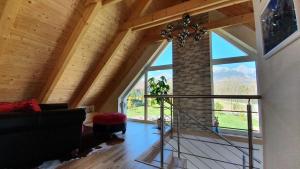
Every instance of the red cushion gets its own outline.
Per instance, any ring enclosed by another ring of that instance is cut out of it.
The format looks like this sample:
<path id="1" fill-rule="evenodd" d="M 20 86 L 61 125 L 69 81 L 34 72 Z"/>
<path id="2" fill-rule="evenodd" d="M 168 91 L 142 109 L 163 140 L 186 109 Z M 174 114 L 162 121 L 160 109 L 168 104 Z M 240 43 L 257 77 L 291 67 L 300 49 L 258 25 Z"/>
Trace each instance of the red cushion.
<path id="1" fill-rule="evenodd" d="M 98 115 L 95 115 L 93 118 L 93 124 L 103 124 L 107 125 L 112 124 L 120 124 L 126 122 L 126 115 L 120 113 L 114 112 L 112 113 L 102 113 Z"/>
<path id="2" fill-rule="evenodd" d="M 10 112 L 14 111 L 14 107 L 13 103 L 2 102 L 1 104 L 0 102 L 0 112 Z"/>
<path id="3" fill-rule="evenodd" d="M 34 112 L 41 112 L 41 109 L 38 103 L 35 99 L 29 99 L 31 100 L 27 100 L 18 102 L 15 103 L 15 110 L 13 111 L 19 111 Z"/>
<path id="4" fill-rule="evenodd" d="M 27 100 L 13 103 L 0 103 L 0 112 L 14 112 L 18 111 L 33 112 L 41 112 L 41 109 L 38 103 L 35 99 L 29 99 L 31 100 Z"/>

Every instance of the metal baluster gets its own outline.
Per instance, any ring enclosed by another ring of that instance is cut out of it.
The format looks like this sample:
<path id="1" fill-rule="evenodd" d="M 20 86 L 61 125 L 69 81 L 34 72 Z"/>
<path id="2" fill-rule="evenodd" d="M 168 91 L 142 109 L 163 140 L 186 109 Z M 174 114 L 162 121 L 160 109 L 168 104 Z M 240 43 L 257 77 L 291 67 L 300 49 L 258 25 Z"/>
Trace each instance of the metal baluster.
<path id="1" fill-rule="evenodd" d="M 243 156 L 243 169 L 246 169 L 246 158 L 244 153 Z"/>
<path id="2" fill-rule="evenodd" d="M 173 140 L 173 99 L 170 99 L 170 104 L 171 102 L 170 106 L 171 120 L 171 137 Z"/>
<path id="3" fill-rule="evenodd" d="M 164 167 L 164 98 L 161 98 L 160 101 L 160 124 L 161 122 L 160 127 L 160 135 L 161 151 L 161 158 L 160 165 L 161 169 L 165 168 Z"/>
<path id="4" fill-rule="evenodd" d="M 247 108 L 247 112 L 248 128 L 248 138 L 249 154 L 249 169 L 253 169 L 253 135 L 252 131 L 253 133 L 252 118 L 252 112 L 251 107 L 250 100 L 249 98 Z"/>
<path id="5" fill-rule="evenodd" d="M 180 108 L 179 109 L 178 111 L 177 109 L 177 142 L 178 154 L 178 158 L 180 158 L 180 125 L 179 127 L 180 123 Z M 178 103 L 180 107 L 180 98 L 179 100 L 178 98 L 179 102 Z"/>

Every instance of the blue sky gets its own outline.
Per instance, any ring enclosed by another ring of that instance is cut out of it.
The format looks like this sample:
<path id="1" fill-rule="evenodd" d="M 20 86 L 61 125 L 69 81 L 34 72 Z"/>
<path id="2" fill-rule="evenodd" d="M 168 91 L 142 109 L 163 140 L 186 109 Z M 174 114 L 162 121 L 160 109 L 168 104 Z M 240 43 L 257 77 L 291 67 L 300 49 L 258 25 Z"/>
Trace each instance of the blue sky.
<path id="1" fill-rule="evenodd" d="M 155 61 L 152 65 L 152 66 L 156 66 L 163 65 L 172 64 L 172 43 L 169 43 L 165 49 Z"/>
<path id="2" fill-rule="evenodd" d="M 160 76 L 165 76 L 167 80 L 172 79 L 173 77 L 173 73 L 171 69 L 169 70 L 164 70 L 154 71 L 150 71 L 148 72 L 148 76 L 149 78 L 153 77 L 157 78 L 155 79 L 162 77 Z"/>
<path id="3" fill-rule="evenodd" d="M 226 58 L 230 57 L 234 57 L 247 56 L 247 54 L 233 45 L 229 42 L 215 33 L 213 31 L 212 33 L 212 58 L 215 59 Z"/>

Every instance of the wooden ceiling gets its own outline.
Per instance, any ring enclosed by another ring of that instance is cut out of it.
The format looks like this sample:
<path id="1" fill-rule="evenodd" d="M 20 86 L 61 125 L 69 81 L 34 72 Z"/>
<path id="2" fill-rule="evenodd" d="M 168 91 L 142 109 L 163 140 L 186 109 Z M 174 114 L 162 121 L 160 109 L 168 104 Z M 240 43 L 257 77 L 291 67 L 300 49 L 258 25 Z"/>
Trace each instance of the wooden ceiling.
<path id="1" fill-rule="evenodd" d="M 30 98 L 37 98 L 44 103 L 66 102 L 75 107 L 82 105 L 101 105 L 101 103 L 118 84 L 134 64 L 143 51 L 152 41 L 160 39 L 159 34 L 160 27 L 164 24 L 180 19 L 182 13 L 188 12 L 193 15 L 209 12 L 217 9 L 228 17 L 220 21 L 204 24 L 207 28 L 211 29 L 239 24 L 245 24 L 253 29 L 253 12 L 252 5 L 249 0 L 191 0 L 187 1 L 177 0 L 71 0 L 0 0 L 0 101 L 15 101 Z"/>

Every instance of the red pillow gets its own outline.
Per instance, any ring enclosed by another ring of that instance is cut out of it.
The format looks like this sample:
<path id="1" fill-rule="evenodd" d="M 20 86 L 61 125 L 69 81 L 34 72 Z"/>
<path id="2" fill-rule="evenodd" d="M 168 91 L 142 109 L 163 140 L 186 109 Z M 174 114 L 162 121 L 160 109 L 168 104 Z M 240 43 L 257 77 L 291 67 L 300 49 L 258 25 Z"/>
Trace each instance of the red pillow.
<path id="1" fill-rule="evenodd" d="M 14 104 L 12 103 L 3 102 L 1 103 L 0 104 L 0 112 L 10 112 L 14 111 Z"/>
<path id="2" fill-rule="evenodd" d="M 38 103 L 35 99 L 29 99 L 31 100 L 27 100 L 14 103 L 14 111 L 19 111 L 34 112 L 41 112 L 41 109 Z"/>
<path id="3" fill-rule="evenodd" d="M 19 101 L 21 102 L 10 103 L 6 102 L 0 103 L 0 112 L 12 112 L 21 111 L 30 112 L 41 112 L 41 109 L 38 103 L 35 99 L 29 99 L 31 100 Z"/>
<path id="4" fill-rule="evenodd" d="M 31 99 L 30 101 L 30 105 L 33 111 L 36 112 L 41 112 L 42 111 L 37 100 L 35 99 Z"/>

